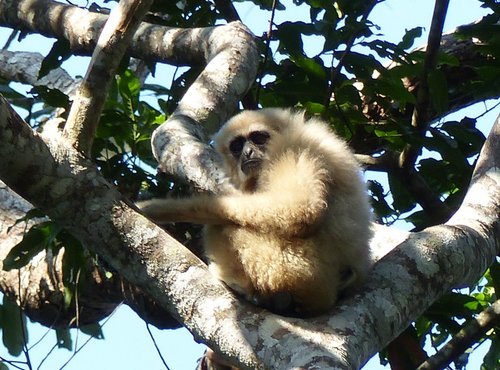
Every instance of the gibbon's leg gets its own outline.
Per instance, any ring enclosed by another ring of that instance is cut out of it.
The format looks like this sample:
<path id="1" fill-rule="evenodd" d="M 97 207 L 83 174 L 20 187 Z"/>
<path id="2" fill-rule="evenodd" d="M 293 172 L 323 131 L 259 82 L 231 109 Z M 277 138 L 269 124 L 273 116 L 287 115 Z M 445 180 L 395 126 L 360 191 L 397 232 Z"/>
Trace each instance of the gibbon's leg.
<path id="1" fill-rule="evenodd" d="M 254 194 L 243 192 L 236 194 L 217 196 L 201 195 L 182 199 L 156 199 L 138 204 L 144 213 L 154 221 L 159 223 L 176 222 L 189 222 L 212 225 L 234 224 L 240 226 L 252 228 L 264 232 L 268 231 L 281 232 L 286 235 L 299 235 L 307 231 L 309 227 L 319 221 L 327 208 L 326 187 L 326 175 L 317 162 L 308 157 L 307 153 L 298 154 L 289 152 L 274 163 L 271 169 L 263 174 L 263 182 Z"/>
<path id="2" fill-rule="evenodd" d="M 229 226 L 207 225 L 204 229 L 204 252 L 209 261 L 209 270 L 212 274 L 227 285 L 234 291 L 243 296 L 248 300 L 252 300 L 253 290 L 253 285 L 245 271 L 241 261 L 239 250 L 241 246 L 235 247 L 233 237 L 234 233 L 241 229 L 236 226 Z"/>

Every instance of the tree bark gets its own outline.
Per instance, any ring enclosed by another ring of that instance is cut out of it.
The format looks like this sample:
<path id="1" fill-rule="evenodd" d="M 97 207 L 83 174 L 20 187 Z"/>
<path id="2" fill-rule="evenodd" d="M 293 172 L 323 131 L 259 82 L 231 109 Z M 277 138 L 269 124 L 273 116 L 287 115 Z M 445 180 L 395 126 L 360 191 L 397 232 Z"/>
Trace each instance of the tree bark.
<path id="1" fill-rule="evenodd" d="M 220 27 L 180 29 L 154 25 L 143 22 L 135 34 L 129 48 L 130 54 L 144 60 L 163 62 L 178 65 L 206 65 L 205 70 L 187 92 L 173 116 L 169 120 L 169 125 L 163 125 L 157 132 L 154 139 L 155 154 L 163 171 L 175 174 L 198 189 L 207 191 L 216 192 L 224 189 L 223 180 L 217 170 L 218 164 L 209 146 L 200 143 L 206 132 L 213 132 L 235 109 L 237 101 L 234 97 L 243 94 L 253 81 L 257 66 L 257 53 L 251 33 L 239 21 Z M 22 0 L 15 2 L 0 0 L 0 25 L 68 40 L 74 52 L 87 55 L 91 54 L 107 16 L 48 0 Z M 471 66 L 489 58 L 477 51 L 477 41 L 458 39 L 453 33 L 442 37 L 440 51 L 459 60 L 458 66 L 448 66 L 441 71 L 447 75 L 450 103 L 446 111 L 439 113 L 440 117 L 487 98 L 499 98 L 498 88 L 478 95 L 460 87 L 466 75 L 468 80 L 475 78 L 476 73 Z M 367 103 L 361 108 L 371 122 L 382 122 L 390 114 L 371 103 Z M 410 92 L 419 85 L 418 78 L 404 82 Z M 436 111 L 429 111 L 429 117 L 432 121 L 438 117 Z M 204 125 L 206 130 L 201 130 L 198 124 Z"/>
<path id="2" fill-rule="evenodd" d="M 412 234 L 375 266 L 368 283 L 360 294 L 343 302 L 328 315 L 311 320 L 284 318 L 235 300 L 227 290 L 207 272 L 205 266 L 178 243 L 133 210 L 112 187 L 101 178 L 94 166 L 64 143 L 45 139 L 33 133 L 9 107 L 3 99 L 0 108 L 0 155 L 10 160 L 0 162 L 0 176 L 11 188 L 43 210 L 54 220 L 63 225 L 131 282 L 141 287 L 200 339 L 218 352 L 225 354 L 230 362 L 245 368 L 322 367 L 334 368 L 359 367 L 373 354 L 401 332 L 411 320 L 417 317 L 436 299 L 451 288 L 476 282 L 498 253 L 500 242 L 500 187 L 499 165 L 500 118 L 496 123 L 480 157 L 469 192 L 461 208 L 448 224 Z M 384 239 L 379 235 L 373 243 Z"/>
<path id="3" fill-rule="evenodd" d="M 10 109 L 5 100 L 0 100 L 0 155 L 7 160 L 0 161 L 0 177 L 14 190 L 66 227 L 121 274 L 148 294 L 193 332 L 195 336 L 226 356 L 227 360 L 244 368 L 322 367 L 327 368 L 357 368 L 404 329 L 411 320 L 417 317 L 436 299 L 451 288 L 476 282 L 498 252 L 500 241 L 499 139 L 500 122 L 496 123 L 481 155 L 467 196 L 460 210 L 447 224 L 412 234 L 401 233 L 395 236 L 393 231 L 379 227 L 371 247 L 382 246 L 386 250 L 400 244 L 376 265 L 366 286 L 358 295 L 344 301 L 327 316 L 309 320 L 284 318 L 236 300 L 221 284 L 210 276 L 202 263 L 163 231 L 138 214 L 116 190 L 101 177 L 94 166 L 63 141 L 34 134 Z M 216 168 L 216 162 L 197 123 L 204 123 L 212 130 L 229 115 L 238 99 L 248 88 L 256 62 L 255 51 L 252 42 L 244 59 L 235 50 L 251 38 L 249 32 L 236 22 L 224 27 L 182 30 L 142 24 L 133 39 L 130 49 L 131 54 L 155 60 L 172 60 L 177 63 L 208 64 L 205 72 L 184 98 L 174 116 L 171 130 L 164 124 L 156 135 L 156 153 L 164 168 L 173 173 L 185 173 L 185 179 L 201 189 L 213 191 L 221 183 L 210 171 Z M 74 7 L 44 0 L 0 1 L 0 23 L 49 35 L 67 38 L 75 51 L 89 53 L 106 18 Z M 217 40 L 228 40 L 222 34 L 229 29 L 237 32 L 237 43 L 216 48 Z M 167 152 L 166 140 L 179 142 L 187 138 L 189 151 L 172 144 L 173 151 Z M 237 57 L 249 62 L 235 72 Z M 178 166 L 173 162 L 179 155 L 188 162 Z M 207 170 L 199 174 L 200 163 L 208 163 Z"/>
<path id="4" fill-rule="evenodd" d="M 78 88 L 76 96 L 71 107 L 63 133 L 77 149 L 89 155 L 100 118 L 111 85 L 114 80 L 115 74 L 131 39 L 154 0 L 122 0 L 112 11 L 101 32 L 88 69 L 84 79 Z"/>
<path id="5" fill-rule="evenodd" d="M 157 26 L 143 22 L 133 37 L 129 49 L 130 54 L 151 61 L 162 61 L 178 65 L 206 65 L 206 67 L 186 92 L 175 111 L 165 124 L 160 127 L 153 139 L 154 153 L 163 171 L 178 175 L 183 180 L 202 190 L 215 192 L 224 184 L 220 172 L 213 169 L 218 167 L 213 151 L 208 145 L 202 143 L 206 132 L 214 132 L 235 110 L 238 102 L 252 85 L 257 72 L 258 54 L 251 32 L 239 22 L 233 22 L 223 26 L 187 29 L 182 29 Z M 6 0 L 0 0 L 0 25 L 38 33 L 49 37 L 66 38 L 74 52 L 89 54 L 94 47 L 107 16 L 90 12 L 80 8 L 46 0 L 23 0 L 13 3 Z M 200 123 L 206 130 L 201 130 Z"/>

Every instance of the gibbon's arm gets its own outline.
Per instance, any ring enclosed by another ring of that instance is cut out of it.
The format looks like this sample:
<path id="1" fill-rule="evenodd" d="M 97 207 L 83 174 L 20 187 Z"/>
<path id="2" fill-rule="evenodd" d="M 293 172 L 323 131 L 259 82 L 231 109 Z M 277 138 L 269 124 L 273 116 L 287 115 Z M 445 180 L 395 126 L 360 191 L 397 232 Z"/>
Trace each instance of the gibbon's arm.
<path id="1" fill-rule="evenodd" d="M 188 222 L 200 224 L 227 224 L 231 222 L 218 213 L 215 209 L 216 196 L 202 195 L 197 195 L 189 198 L 181 198 L 153 199 L 146 201 L 138 202 L 137 205 L 146 216 L 157 223 L 184 222 Z"/>
<path id="2" fill-rule="evenodd" d="M 316 223 L 326 209 L 326 202 L 320 199 L 305 199 L 299 196 L 288 200 L 285 193 L 277 194 L 268 192 L 225 196 L 215 196 L 201 195 L 188 198 L 172 199 L 156 199 L 138 203 L 139 207 L 149 218 L 158 223 L 181 222 L 189 222 L 201 224 L 216 224 L 225 225 L 232 224 L 244 227 L 249 227 L 261 231 L 281 231 L 285 234 L 297 235 L 307 231 L 308 227 Z"/>
<path id="3" fill-rule="evenodd" d="M 157 223 L 180 222 L 190 222 L 202 224 L 233 224 L 245 227 L 249 227 L 264 232 L 270 231 L 279 232 L 288 235 L 299 235 L 307 232 L 311 226 L 315 225 L 327 209 L 327 177 L 325 171 L 305 155 L 291 155 L 275 163 L 265 176 L 265 183 L 254 193 L 241 192 L 228 195 L 218 196 L 200 195 L 182 199 L 156 199 L 140 203 L 139 206 L 146 215 Z"/>

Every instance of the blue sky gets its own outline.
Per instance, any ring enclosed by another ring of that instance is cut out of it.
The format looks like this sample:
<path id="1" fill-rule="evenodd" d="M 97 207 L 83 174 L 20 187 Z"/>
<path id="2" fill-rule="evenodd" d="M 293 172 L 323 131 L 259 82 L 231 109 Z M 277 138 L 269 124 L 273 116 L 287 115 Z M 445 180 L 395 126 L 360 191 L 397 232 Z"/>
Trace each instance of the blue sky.
<path id="1" fill-rule="evenodd" d="M 65 368 L 69 370 L 106 369 L 164 369 L 163 365 L 157 354 L 144 324 L 128 307 L 122 306 L 103 325 L 105 340 L 92 339 L 74 358 Z M 433 9 L 434 2 L 429 0 L 389 0 L 377 6 L 372 14 L 371 19 L 381 27 L 382 38 L 395 42 L 400 41 L 406 30 L 419 26 L 425 27 L 424 35 L 417 41 L 417 45 L 425 45 Z M 170 330 L 160 331 L 151 327 L 154 337 L 170 369 L 175 370 L 194 369 L 198 358 L 203 354 L 204 346 L 196 344 L 187 330 Z M 451 30 L 459 25 L 469 23 L 480 18 L 486 11 L 479 7 L 479 1 L 471 0 L 451 0 L 444 30 Z M 246 7 L 238 5 L 244 22 L 256 35 L 260 35 L 268 29 L 269 12 L 260 11 L 254 6 Z M 52 42 L 39 36 L 29 36 L 26 40 L 14 46 L 13 50 L 38 51 L 42 53 L 48 52 Z M 47 336 L 30 351 L 31 358 L 36 367 L 46 356 L 55 342 L 55 333 L 49 331 Z M 59 369 L 72 354 L 66 350 L 55 350 L 44 362 L 42 369 Z M 291 6 L 291 1 L 286 1 L 287 11 L 277 13 L 275 22 L 280 23 L 286 20 L 302 20 L 308 14 Z M 63 66 L 73 75 L 83 75 L 89 58 L 73 58 Z M 30 345 L 34 344 L 47 333 L 47 329 L 35 324 L 30 326 Z M 480 124 L 486 135 L 500 110 L 498 107 L 480 120 Z M 155 82 L 161 84 L 169 83 L 172 69 L 165 67 L 158 67 Z M 473 117 L 478 116 L 484 111 L 484 104 L 477 104 L 465 112 L 458 112 L 453 115 L 459 119 L 466 115 Z M 74 330 L 72 341 L 80 346 L 89 338 L 81 333 L 77 336 Z M 382 369 L 376 357 L 364 368 L 369 370 Z M 4 43 L 10 33 L 8 29 L 0 28 L 0 44 Z M 314 40 L 308 40 L 311 52 L 320 47 Z M 29 87 L 16 85 L 21 92 L 29 91 Z M 8 357 L 5 349 L 0 344 L 0 355 Z M 485 352 L 476 356 L 475 363 L 479 364 Z M 488 106 L 494 105 L 489 101 Z"/>

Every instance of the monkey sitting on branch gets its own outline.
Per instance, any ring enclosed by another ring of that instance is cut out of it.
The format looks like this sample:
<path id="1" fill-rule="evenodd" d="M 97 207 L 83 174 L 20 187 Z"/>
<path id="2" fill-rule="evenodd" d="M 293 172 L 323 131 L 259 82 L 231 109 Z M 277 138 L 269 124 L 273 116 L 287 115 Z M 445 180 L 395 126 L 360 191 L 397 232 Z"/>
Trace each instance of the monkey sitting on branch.
<path id="1" fill-rule="evenodd" d="M 302 114 L 282 109 L 269 108 L 256 111 L 243 111 L 225 123 L 213 139 L 215 149 L 221 155 L 226 173 L 235 190 L 229 194 L 215 195 L 199 195 L 178 199 L 155 199 L 139 204 L 146 215 L 156 222 L 188 222 L 204 224 L 204 250 L 209 263 L 209 270 L 232 289 L 250 301 L 263 306 L 278 314 L 293 316 L 311 316 L 326 312 L 335 304 L 340 294 L 347 289 L 357 287 L 366 276 L 370 268 L 369 240 L 371 236 L 370 224 L 371 218 L 368 196 L 358 163 L 345 143 L 330 131 L 326 123 L 314 118 L 306 120 Z"/>

